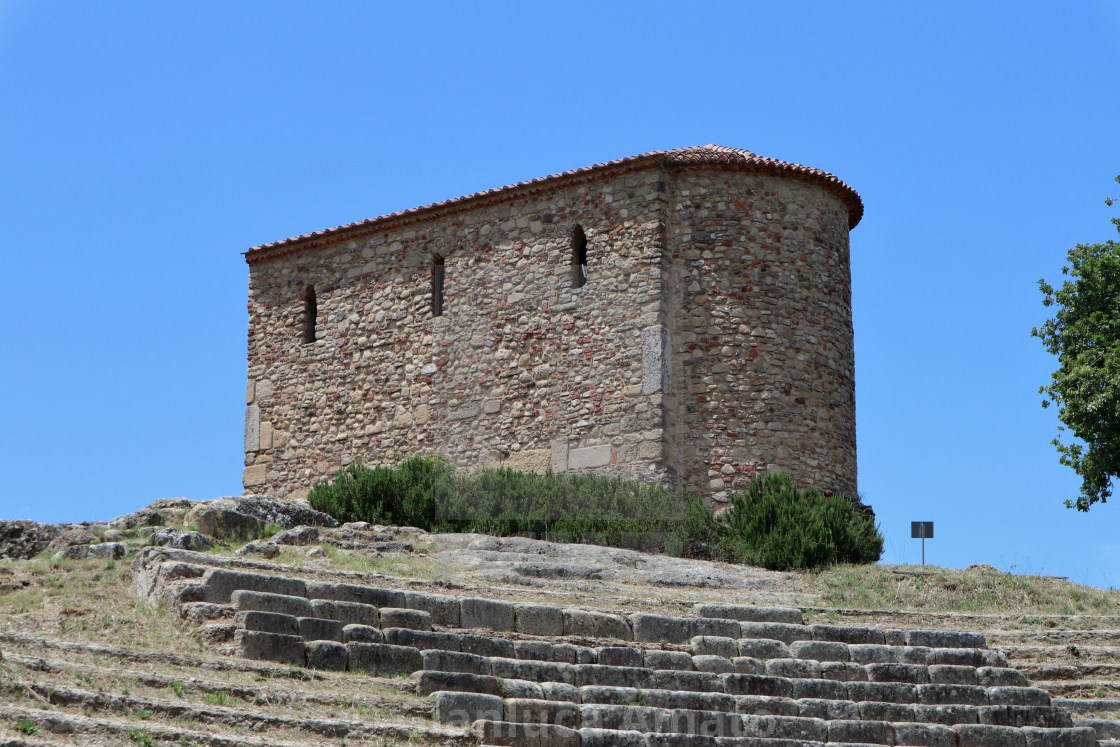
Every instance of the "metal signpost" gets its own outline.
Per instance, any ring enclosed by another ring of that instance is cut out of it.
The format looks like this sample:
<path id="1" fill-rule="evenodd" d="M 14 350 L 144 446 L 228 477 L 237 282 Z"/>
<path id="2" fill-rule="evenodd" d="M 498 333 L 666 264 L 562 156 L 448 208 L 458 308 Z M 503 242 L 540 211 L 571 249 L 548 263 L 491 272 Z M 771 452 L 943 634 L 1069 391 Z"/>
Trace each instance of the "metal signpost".
<path id="1" fill-rule="evenodd" d="M 926 539 L 932 539 L 934 535 L 933 521 L 912 521 L 912 538 L 920 538 L 922 541 L 922 566 L 925 567 L 925 555 L 924 548 Z"/>

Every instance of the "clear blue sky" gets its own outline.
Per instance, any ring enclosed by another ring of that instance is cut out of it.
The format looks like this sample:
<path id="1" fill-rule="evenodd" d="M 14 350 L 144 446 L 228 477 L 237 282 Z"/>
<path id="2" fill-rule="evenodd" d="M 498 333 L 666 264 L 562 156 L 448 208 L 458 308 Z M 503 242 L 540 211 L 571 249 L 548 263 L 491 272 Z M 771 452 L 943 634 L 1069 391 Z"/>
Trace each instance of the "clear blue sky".
<path id="1" fill-rule="evenodd" d="M 46 520 L 106 519 L 165 496 L 207 498 L 241 493 L 247 270 L 240 253 L 253 245 L 634 153 L 713 142 L 829 170 L 860 191 L 868 211 L 852 235 L 860 488 L 883 522 L 886 562 L 918 562 L 919 543 L 909 538 L 910 520 L 935 520 L 937 536 L 926 548 L 930 562 L 959 567 L 975 562 L 1120 587 L 1119 499 L 1084 515 L 1061 507 L 1080 483 L 1054 454 L 1055 414 L 1041 409 L 1037 389 L 1056 365 L 1029 331 L 1046 318 L 1036 281 L 1057 278 L 1069 246 L 1115 237 L 1103 199 L 1120 191 L 1120 97 L 1117 92 L 1120 2 L 845 2 L 380 4 L 371 2 L 101 2 L 0 0 L 0 223 L 4 269 L 0 308 L 6 343 L 0 356 L 0 517 Z"/>

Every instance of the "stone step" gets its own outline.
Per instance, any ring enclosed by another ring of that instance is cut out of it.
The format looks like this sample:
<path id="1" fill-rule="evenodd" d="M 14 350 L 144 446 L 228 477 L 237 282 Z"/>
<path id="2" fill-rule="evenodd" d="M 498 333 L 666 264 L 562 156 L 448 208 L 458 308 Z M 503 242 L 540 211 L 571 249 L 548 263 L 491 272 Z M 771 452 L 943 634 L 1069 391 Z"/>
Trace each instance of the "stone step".
<path id="1" fill-rule="evenodd" d="M 375 586 L 289 572 L 280 575 L 177 559 L 165 568 L 143 567 L 137 587 L 160 588 L 160 599 L 216 642 L 225 630 L 241 656 L 321 669 L 409 676 L 420 695 L 431 695 L 433 709 L 442 723 L 472 728 L 479 741 L 493 745 L 686 745 L 756 746 L 831 744 L 1027 747 L 1095 745 L 1097 734 L 1089 725 L 1075 726 L 1068 711 L 1052 704 L 1047 690 L 1033 686 L 981 632 L 926 629 L 931 616 L 890 616 L 892 627 L 832 624 L 792 606 L 694 603 L 691 615 L 659 614 L 591 609 Z M 1047 684 L 1088 674 L 1112 675 L 1111 663 L 1095 670 L 1024 661 L 1029 673 L 1047 677 Z M 1050 631 L 998 631 L 999 638 L 1046 636 Z M 987 616 L 983 627 L 1009 627 L 1013 616 Z"/>
<path id="2" fill-rule="evenodd" d="M 1073 718 L 1073 724 L 1080 727 L 1088 727 L 1093 728 L 1097 735 L 1098 739 L 1120 740 L 1120 721 L 1108 719 L 1090 718 Z"/>
<path id="3" fill-rule="evenodd" d="M 715 733 L 702 734 L 669 729 L 691 727 L 694 722 L 686 712 L 667 716 L 668 721 L 656 724 L 667 728 L 663 731 L 593 727 L 584 726 L 578 730 L 560 725 L 481 719 L 472 724 L 472 730 L 484 744 L 514 747 L 664 747 L 686 745 L 690 747 L 821 747 L 825 745 L 923 745 L 927 747 L 987 746 L 992 747 L 1098 747 L 1095 733 L 1091 728 L 1077 727 L 1050 728 L 1038 727 L 1014 727 L 981 724 L 939 725 L 837 720 L 831 721 L 774 716 L 753 716 L 728 719 L 710 724 Z M 615 714 L 604 714 L 603 721 L 615 723 Z"/>
<path id="4" fill-rule="evenodd" d="M 666 703 L 662 706 L 641 703 L 652 699 L 640 695 L 638 699 L 625 702 L 579 703 L 568 701 L 527 698 L 504 698 L 498 695 L 457 691 L 437 691 L 433 696 L 437 718 L 443 723 L 455 726 L 465 726 L 480 718 L 513 722 L 555 724 L 572 728 L 580 727 L 729 736 L 754 736 L 742 724 L 759 717 L 776 716 L 791 719 L 810 719 L 824 722 L 841 721 L 880 723 L 920 723 L 946 725 L 977 724 L 1019 727 L 1066 728 L 1074 725 L 1067 710 L 1047 706 L 1007 706 L 968 708 L 953 706 L 920 706 L 871 702 L 804 700 L 788 703 L 746 698 L 734 699 L 735 708 L 722 710 L 704 707 L 705 703 L 694 703 L 692 707 L 679 707 L 679 699 L 654 696 L 653 701 Z"/>
<path id="5" fill-rule="evenodd" d="M 1075 714 L 1112 712 L 1120 715 L 1120 700 L 1116 699 L 1054 699 L 1052 704 L 1065 708 Z"/>
<path id="6" fill-rule="evenodd" d="M 1120 664 L 1043 664 L 1037 665 L 1021 664 L 1016 668 L 1032 679 L 1051 681 L 1058 680 L 1082 680 L 1092 678 L 1101 678 L 1120 679 Z"/>
<path id="7" fill-rule="evenodd" d="M 412 681 L 421 695 L 442 691 L 472 692 L 506 698 L 522 698 L 590 704 L 650 704 L 655 707 L 757 713 L 760 709 L 788 716 L 796 716 L 831 705 L 843 713 L 877 708 L 909 713 L 923 713 L 924 717 L 911 720 L 945 720 L 979 721 L 980 708 L 1045 708 L 1052 705 L 1047 693 L 1036 688 L 996 688 L 963 691 L 942 685 L 924 685 L 913 690 L 901 690 L 885 685 L 867 682 L 868 688 L 856 688 L 855 684 L 820 680 L 793 680 L 773 682 L 763 678 L 737 683 L 740 687 L 728 691 L 681 690 L 594 684 L 576 685 L 571 683 L 513 679 L 465 672 L 425 671 L 412 674 Z M 878 706 L 863 705 L 878 702 Z"/>
<path id="8" fill-rule="evenodd" d="M 395 610 L 413 609 L 428 612 L 434 623 L 450 627 L 477 628 L 552 636 L 576 635 L 662 643 L 685 643 L 698 636 L 780 640 L 788 645 L 798 641 L 822 641 L 838 643 L 946 648 L 987 648 L 984 635 L 962 631 L 900 630 L 787 622 L 799 618 L 799 612 L 789 608 L 770 608 L 729 605 L 699 605 L 697 609 L 726 617 L 676 617 L 638 613 L 626 615 L 537 604 L 521 604 L 482 598 L 466 598 L 341 583 L 318 581 L 178 563 L 174 575 L 180 580 L 176 598 L 181 604 L 198 603 L 224 605 L 239 604 L 235 595 L 253 600 L 240 608 L 279 613 L 302 619 L 317 616 L 310 602 L 334 601 Z M 375 619 L 374 612 L 369 609 L 366 622 Z"/>

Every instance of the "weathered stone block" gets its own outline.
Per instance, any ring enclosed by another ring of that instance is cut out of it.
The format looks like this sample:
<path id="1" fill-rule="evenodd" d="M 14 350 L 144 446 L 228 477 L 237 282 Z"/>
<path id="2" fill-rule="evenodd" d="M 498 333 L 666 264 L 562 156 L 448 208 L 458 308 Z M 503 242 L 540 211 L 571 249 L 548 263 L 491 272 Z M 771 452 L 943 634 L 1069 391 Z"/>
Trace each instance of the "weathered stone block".
<path id="1" fill-rule="evenodd" d="M 765 663 L 761 660 L 750 657 L 739 656 L 732 659 L 732 663 L 736 672 L 746 674 L 765 674 Z"/>
<path id="2" fill-rule="evenodd" d="M 375 627 L 371 626 L 356 624 L 349 624 L 343 626 L 343 641 L 347 643 L 352 642 L 380 643 L 383 642 L 383 636 L 381 630 Z"/>
<path id="3" fill-rule="evenodd" d="M 793 694 L 793 686 L 789 679 L 769 676 L 731 673 L 720 675 L 723 682 L 725 692 L 735 695 L 758 695 L 771 697 L 790 698 Z"/>
<path id="4" fill-rule="evenodd" d="M 732 639 L 738 639 L 741 634 L 741 627 L 738 621 L 715 618 L 698 618 L 690 620 L 690 626 L 693 637 L 722 637 Z"/>
<path id="5" fill-rule="evenodd" d="M 516 604 L 515 609 L 515 626 L 520 632 L 533 635 L 554 636 L 559 636 L 564 634 L 563 614 L 560 608 L 550 605 L 528 604 Z"/>
<path id="6" fill-rule="evenodd" d="M 601 665 L 621 667 L 633 667 L 640 668 L 644 666 L 644 658 L 641 650 L 628 647 L 601 647 L 597 649 L 597 664 Z"/>
<path id="7" fill-rule="evenodd" d="M 827 740 L 828 729 L 826 721 L 818 719 L 783 716 L 767 716 L 743 715 L 744 731 L 746 736 L 764 737 L 771 740 L 784 739 L 822 742 Z"/>
<path id="8" fill-rule="evenodd" d="M 979 685 L 979 680 L 975 668 L 968 666 L 946 665 L 933 665 L 928 667 L 929 679 L 932 684 L 967 685 Z"/>
<path id="9" fill-rule="evenodd" d="M 580 692 L 574 685 L 560 682 L 544 682 L 539 684 L 542 693 L 542 697 L 548 700 L 576 703 L 581 703 Z"/>
<path id="10" fill-rule="evenodd" d="M 856 702 L 863 701 L 874 701 L 896 703 L 917 703 L 916 685 L 903 683 L 869 682 L 848 682 L 847 687 L 849 695 L 848 699 Z M 939 686 L 920 686 L 924 687 L 941 687 Z"/>
<path id="11" fill-rule="evenodd" d="M 235 620 L 238 625 L 243 627 L 247 630 L 273 633 L 285 635 L 299 635 L 298 619 L 290 615 L 251 610 L 236 613 Z"/>
<path id="12" fill-rule="evenodd" d="M 300 634 L 308 641 L 330 641 L 343 642 L 343 626 L 339 621 L 310 617 L 299 617 L 298 621 Z"/>
<path id="13" fill-rule="evenodd" d="M 822 719 L 828 721 L 838 719 L 857 720 L 861 718 L 858 706 L 850 701 L 825 699 L 799 698 L 796 701 L 798 709 L 797 717 Z"/>
<path id="14" fill-rule="evenodd" d="M 793 608 L 765 607 L 716 603 L 699 603 L 693 606 L 697 617 L 729 619 L 745 622 L 771 622 L 802 625 L 804 621 L 801 610 Z"/>
<path id="15" fill-rule="evenodd" d="M 661 670 L 652 672 L 652 687 L 665 690 L 705 692 L 719 692 L 725 689 L 721 678 L 725 675 L 711 672 L 700 671 Z"/>
<path id="16" fill-rule="evenodd" d="M 816 699 L 832 701 L 847 701 L 848 696 L 846 684 L 840 681 L 825 679 L 792 679 L 793 692 L 791 697 L 798 699 Z"/>
<path id="17" fill-rule="evenodd" d="M 1052 729 L 1033 727 L 1025 727 L 1021 730 L 1027 747 L 1094 747 L 1098 744 L 1096 732 L 1090 727 L 1081 727 Z"/>
<path id="18" fill-rule="evenodd" d="M 441 723 L 462 727 L 468 726 L 480 719 L 503 720 L 503 703 L 501 698 L 494 695 L 470 692 L 440 691 L 431 695 L 435 701 L 435 717 Z"/>
<path id="19" fill-rule="evenodd" d="M 1045 728 L 1071 728 L 1073 724 L 1070 714 L 1066 709 L 1049 706 L 1035 706 L 1001 705 L 999 706 L 978 707 L 978 712 L 980 723 L 1018 727 L 1031 726 Z"/>
<path id="20" fill-rule="evenodd" d="M 692 628 L 688 619 L 641 613 L 629 615 L 634 640 L 670 643 L 686 643 L 690 641 L 692 636 Z"/>
<path id="21" fill-rule="evenodd" d="M 344 644 L 331 640 L 313 640 L 305 643 L 305 654 L 307 666 L 311 668 L 335 671 L 346 671 L 348 667 L 349 651 Z"/>
<path id="22" fill-rule="evenodd" d="M 739 639 L 737 643 L 740 655 L 763 660 L 774 658 L 793 658 L 791 651 L 784 642 L 770 639 Z"/>
<path id="23" fill-rule="evenodd" d="M 612 614 L 574 609 L 562 609 L 564 624 L 564 634 L 598 638 L 612 638 L 622 640 L 633 640 L 633 633 L 625 618 Z"/>
<path id="24" fill-rule="evenodd" d="M 778 623 L 767 623 L 741 622 L 741 637 L 745 639 L 753 638 L 757 639 L 780 640 L 788 645 L 799 640 L 813 640 L 812 630 L 809 626 Z"/>
<path id="25" fill-rule="evenodd" d="M 882 631 L 874 628 L 815 624 L 810 626 L 813 639 L 819 641 L 827 641 L 851 644 L 885 644 L 885 639 Z"/>
<path id="26" fill-rule="evenodd" d="M 895 731 L 895 745 L 914 747 L 957 747 L 958 743 L 956 734 L 950 727 L 936 724 L 910 723 L 896 723 L 894 727 Z"/>
<path id="27" fill-rule="evenodd" d="M 735 638 L 714 636 L 694 636 L 691 640 L 690 644 L 694 655 L 715 655 L 730 659 L 738 655 L 739 651 L 738 642 Z"/>
<path id="28" fill-rule="evenodd" d="M 864 682 L 868 679 L 866 670 L 864 666 L 850 662 L 821 662 L 821 676 L 826 679 L 845 682 Z"/>
<path id="29" fill-rule="evenodd" d="M 504 701 L 504 716 L 506 721 L 533 724 L 552 724 L 572 728 L 579 728 L 580 722 L 580 715 L 579 706 L 573 703 L 563 702 L 552 702 L 544 700 L 517 698 L 510 698 Z"/>
<path id="30" fill-rule="evenodd" d="M 485 628 L 497 631 L 508 631 L 513 629 L 515 622 L 515 614 L 514 605 L 506 602 L 477 598 L 465 598 L 460 601 L 460 625 L 464 628 Z"/>
<path id="31" fill-rule="evenodd" d="M 829 661 L 843 662 L 849 660 L 850 655 L 848 645 L 843 643 L 824 641 L 796 641 L 789 647 L 793 658 L 810 659 L 822 662 Z"/>
<path id="32" fill-rule="evenodd" d="M 211 568 L 200 579 L 205 588 L 205 599 L 198 600 L 221 604 L 230 603 L 232 594 L 239 590 L 263 592 L 291 596 L 306 597 L 306 585 L 304 580 L 235 571 L 218 568 Z"/>
<path id="33" fill-rule="evenodd" d="M 583 704 L 580 708 L 581 723 L 592 728 L 612 729 L 621 731 L 634 730 L 648 732 L 667 731 L 670 727 L 671 710 L 630 705 Z"/>
<path id="34" fill-rule="evenodd" d="M 260 450 L 260 411 L 258 406 L 254 404 L 246 407 L 245 411 L 244 426 L 244 452 L 255 452 Z"/>
<path id="35" fill-rule="evenodd" d="M 498 680 L 500 684 L 501 691 L 500 695 L 504 698 L 534 699 L 539 700 L 544 698 L 541 683 L 526 680 L 502 678 Z"/>
<path id="36" fill-rule="evenodd" d="M 547 662 L 528 660 L 509 659 L 498 657 L 490 658 L 491 672 L 493 676 L 509 679 L 520 679 L 538 682 L 559 682 L 569 684 L 576 684 L 574 665 L 560 662 Z"/>
<path id="37" fill-rule="evenodd" d="M 754 695 L 739 695 L 734 696 L 736 703 L 736 711 L 741 714 L 756 715 L 772 715 L 799 716 L 799 707 L 797 701 L 787 697 L 777 697 Z"/>
<path id="38" fill-rule="evenodd" d="M 404 674 L 409 675 L 423 669 L 423 661 L 420 651 L 414 648 L 384 644 L 351 642 L 346 645 L 349 652 L 349 671 L 366 672 L 377 675 L 391 675 Z"/>
<path id="39" fill-rule="evenodd" d="M 439 650 L 423 650 L 422 654 L 423 668 L 430 671 L 437 671 L 458 672 L 488 676 L 492 674 L 490 659 L 477 655 L 453 651 Z"/>
<path id="40" fill-rule="evenodd" d="M 697 672 L 714 673 L 722 673 L 739 671 L 729 658 L 716 655 L 697 655 L 693 657 L 694 664 L 694 668 Z"/>
<path id="41" fill-rule="evenodd" d="M 350 584 L 340 584 L 324 582 L 307 582 L 305 590 L 305 596 L 316 599 L 361 603 L 378 607 L 389 607 L 398 608 L 405 607 L 403 592 L 396 590 Z"/>
<path id="42" fill-rule="evenodd" d="M 581 732 L 557 725 L 523 724 L 481 719 L 473 723 L 472 730 L 482 744 L 497 745 L 516 745 L 528 747 L 581 747 Z"/>
<path id="43" fill-rule="evenodd" d="M 642 365 L 642 393 L 647 395 L 659 392 L 666 394 L 671 394 L 670 357 L 671 346 L 669 330 L 660 324 L 646 327 L 642 331 L 641 361 Z"/>
<path id="44" fill-rule="evenodd" d="M 848 646 L 848 650 L 851 661 L 861 664 L 884 663 L 901 663 L 900 651 L 897 647 L 873 644 L 853 644 Z"/>
<path id="45" fill-rule="evenodd" d="M 983 649 L 987 647 L 986 640 L 983 634 L 969 632 L 951 631 L 929 631 L 915 630 L 907 632 L 907 644 L 911 646 L 924 646 L 932 648 L 970 648 Z"/>
<path id="46" fill-rule="evenodd" d="M 899 682 L 919 685 L 929 683 L 928 667 L 921 665 L 885 663 L 883 664 L 868 664 L 865 668 L 868 674 L 868 680 L 872 682 Z"/>
<path id="47" fill-rule="evenodd" d="M 1047 691 L 1039 688 L 1029 687 L 989 687 L 987 691 L 990 705 L 1022 705 L 1045 706 L 1051 705 L 1051 698 Z"/>
<path id="48" fill-rule="evenodd" d="M 643 732 L 593 728 L 580 728 L 581 747 L 648 747 L 646 736 Z"/>
<path id="49" fill-rule="evenodd" d="M 486 657 L 521 658 L 516 656 L 516 649 L 513 642 L 505 639 L 478 635 L 462 634 L 460 638 L 460 651 Z"/>
<path id="50" fill-rule="evenodd" d="M 404 591 L 403 607 L 429 612 L 433 624 L 449 627 L 460 627 L 459 601 L 456 597 L 414 591 Z"/>
<path id="51" fill-rule="evenodd" d="M 430 631 L 432 627 L 431 615 L 425 611 L 403 608 L 384 607 L 379 610 L 380 618 L 380 623 L 383 629 L 392 628 L 404 628 L 421 631 Z"/>
<path id="52" fill-rule="evenodd" d="M 650 649 L 643 652 L 643 666 L 650 669 L 659 670 L 672 670 L 691 671 L 693 667 L 691 655 L 685 652 L 657 650 Z"/>
<path id="53" fill-rule="evenodd" d="M 549 661 L 563 662 L 575 664 L 594 664 L 597 660 L 597 654 L 595 649 L 587 647 L 570 644 L 554 644 L 551 648 Z"/>
<path id="54" fill-rule="evenodd" d="M 928 665 L 946 665 L 967 666 L 975 668 L 989 665 L 985 655 L 992 652 L 986 649 L 962 648 L 927 648 L 928 654 Z"/>
<path id="55" fill-rule="evenodd" d="M 498 696 L 502 695 L 501 683 L 497 678 L 467 673 L 422 670 L 414 673 L 411 678 L 416 684 L 417 694 L 425 696 L 438 691 L 452 691 L 480 693 Z"/>
<path id="56" fill-rule="evenodd" d="M 916 720 L 916 713 L 914 704 L 900 703 L 883 703 L 870 701 L 858 703 L 859 718 L 866 721 L 891 722 L 911 722 Z"/>
<path id="57" fill-rule="evenodd" d="M 1030 681 L 1018 670 L 1010 668 L 986 667 L 981 667 L 976 670 L 981 687 L 1030 687 Z"/>
<path id="58" fill-rule="evenodd" d="M 1024 734 L 1019 730 L 1011 727 L 973 724 L 959 724 L 952 727 L 958 736 L 959 744 L 971 747 L 1027 747 Z"/>
<path id="59" fill-rule="evenodd" d="M 304 655 L 304 641 L 302 637 L 294 635 L 284 635 L 259 631 L 237 630 L 235 634 L 235 645 L 240 657 L 256 660 L 264 660 L 297 666 L 303 666 L 305 662 Z"/>
<path id="60" fill-rule="evenodd" d="M 648 688 L 653 687 L 653 671 L 644 668 L 596 665 L 590 664 L 574 665 L 573 671 L 575 679 L 573 684 L 579 687 L 593 685 L 613 687 L 639 687 Z"/>
<path id="61" fill-rule="evenodd" d="M 420 650 L 436 650 L 461 651 L 461 643 L 458 634 L 414 630 L 406 628 L 387 628 L 382 630 L 386 642 L 393 645 L 410 646 Z"/>
<path id="62" fill-rule="evenodd" d="M 939 704 L 935 705 L 918 704 L 914 706 L 917 721 L 952 726 L 959 724 L 976 724 L 979 720 L 977 706 L 963 705 Z"/>
<path id="63" fill-rule="evenodd" d="M 568 470 L 589 469 L 610 465 L 611 461 L 612 447 L 608 444 L 572 449 L 568 451 Z"/>
<path id="64" fill-rule="evenodd" d="M 312 616 L 323 619 L 338 620 L 343 626 L 353 624 L 374 627 L 378 627 L 380 618 L 377 608 L 371 605 L 351 602 L 344 602 L 329 600 L 316 599 L 311 601 Z"/>
<path id="65" fill-rule="evenodd" d="M 797 659 L 770 659 L 765 662 L 765 671 L 768 676 L 790 678 L 821 678 L 821 663 L 815 660 Z"/>
<path id="66" fill-rule="evenodd" d="M 827 722 L 827 738 L 829 742 L 855 743 L 889 745 L 894 744 L 894 729 L 891 723 L 879 721 L 851 720 L 836 720 Z"/>
<path id="67" fill-rule="evenodd" d="M 239 611 L 254 611 L 269 612 L 296 617 L 309 617 L 313 614 L 310 602 L 305 598 L 288 595 L 244 590 L 237 590 L 227 599 L 233 607 Z"/>

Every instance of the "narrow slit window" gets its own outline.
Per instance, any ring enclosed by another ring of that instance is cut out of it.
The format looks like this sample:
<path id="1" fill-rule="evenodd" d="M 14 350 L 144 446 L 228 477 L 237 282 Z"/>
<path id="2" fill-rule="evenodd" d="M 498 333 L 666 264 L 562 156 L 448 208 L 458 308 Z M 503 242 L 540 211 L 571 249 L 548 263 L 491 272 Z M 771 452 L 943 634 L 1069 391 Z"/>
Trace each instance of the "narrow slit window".
<path id="1" fill-rule="evenodd" d="M 432 259 L 431 290 L 431 308 L 433 317 L 438 317 L 443 315 L 444 286 L 444 261 L 441 256 L 437 255 Z"/>
<path id="2" fill-rule="evenodd" d="M 316 294 L 312 286 L 308 286 L 305 291 L 304 298 L 305 307 L 304 312 L 303 343 L 308 343 L 315 342 L 316 338 L 317 306 Z"/>
<path id="3" fill-rule="evenodd" d="M 572 289 L 585 286 L 588 277 L 587 270 L 587 241 L 583 230 L 578 224 L 574 230 L 572 242 Z"/>

